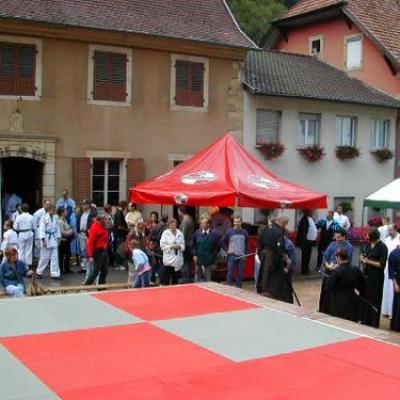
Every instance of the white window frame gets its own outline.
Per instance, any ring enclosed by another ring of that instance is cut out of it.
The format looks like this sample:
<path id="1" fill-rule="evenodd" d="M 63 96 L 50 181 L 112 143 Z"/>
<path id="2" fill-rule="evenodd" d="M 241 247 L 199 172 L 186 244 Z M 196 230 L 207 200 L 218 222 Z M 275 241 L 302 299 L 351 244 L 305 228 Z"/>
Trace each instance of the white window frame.
<path id="1" fill-rule="evenodd" d="M 89 45 L 88 58 L 88 64 L 87 103 L 92 105 L 109 106 L 129 107 L 132 103 L 132 78 L 133 58 L 133 54 L 132 49 L 128 48 L 111 46 L 97 45 Z M 127 95 L 125 101 L 96 100 L 93 98 L 94 92 L 94 55 L 96 51 L 103 52 L 107 52 L 125 54 L 127 58 L 127 65 L 126 72 L 127 70 L 126 83 L 127 84 L 126 91 Z"/>
<path id="2" fill-rule="evenodd" d="M 299 113 L 298 123 L 299 147 L 303 147 L 312 146 L 318 144 L 320 139 L 321 123 L 321 115 L 317 113 L 306 113 L 303 112 Z M 309 135 L 308 128 L 309 122 L 307 122 L 311 120 L 316 120 L 317 122 L 317 130 L 315 139 L 311 142 L 307 139 Z M 301 122 L 302 120 L 306 121 L 305 128 L 306 132 L 305 133 L 305 141 L 303 144 L 302 137 Z M 307 115 L 311 115 L 318 116 L 318 118 L 317 119 L 305 118 L 303 117 Z"/>
<path id="3" fill-rule="evenodd" d="M 372 118 L 371 129 L 371 150 L 373 151 L 388 148 L 389 144 L 390 124 L 390 119 L 374 118 L 373 120 Z M 384 145 L 382 146 L 377 146 L 376 136 L 378 132 L 375 130 L 376 124 L 376 122 L 384 123 L 386 127 L 384 134 Z"/>
<path id="4" fill-rule="evenodd" d="M 320 35 L 314 36 L 309 38 L 309 54 L 313 56 L 317 56 L 319 58 L 323 58 L 324 48 L 324 35 L 322 34 Z M 320 41 L 320 52 L 316 54 L 315 55 L 312 51 L 312 45 L 313 41 L 315 41 L 318 40 Z"/>
<path id="5" fill-rule="evenodd" d="M 170 99 L 170 106 L 171 110 L 178 111 L 208 112 L 209 100 L 209 60 L 208 58 L 192 56 L 176 54 L 171 54 L 171 76 Z M 197 63 L 204 63 L 204 75 L 203 84 L 204 102 L 203 107 L 199 107 L 187 106 L 176 105 L 175 96 L 176 98 L 176 72 L 175 65 L 176 61 L 183 61 Z"/>
<path id="6" fill-rule="evenodd" d="M 93 167 L 94 161 L 99 160 L 105 161 L 104 180 L 104 186 L 103 190 L 104 198 L 104 204 L 98 206 L 102 207 L 104 205 L 109 204 L 108 197 L 108 161 L 119 161 L 119 188 L 118 203 L 126 199 L 126 194 L 123 193 L 126 192 L 126 184 L 127 183 L 123 184 L 124 178 L 124 174 L 126 177 L 126 160 L 121 159 L 117 158 L 104 158 L 96 157 L 91 160 L 91 195 L 93 198 Z M 126 178 L 125 181 L 126 183 Z M 125 187 L 125 192 L 124 190 Z M 117 204 L 112 204 L 115 205 Z"/>
<path id="7" fill-rule="evenodd" d="M 350 146 L 354 147 L 356 144 L 357 127 L 357 123 L 358 121 L 356 116 L 346 115 L 337 115 L 336 118 L 336 146 Z M 351 119 L 352 123 L 351 142 L 350 144 L 343 144 L 343 132 L 338 130 L 339 126 L 338 125 L 339 119 L 342 119 L 345 118 Z"/>
<path id="8" fill-rule="evenodd" d="M 35 45 L 37 51 L 36 55 L 35 74 L 35 84 L 36 90 L 34 96 L 20 95 L 0 95 L 0 99 L 9 100 L 17 100 L 21 98 L 24 100 L 33 101 L 37 101 L 41 100 L 42 96 L 42 61 L 43 47 L 42 40 L 36 38 L 15 36 L 9 35 L 0 35 L 0 42 L 14 43 L 23 44 L 28 44 Z"/>
<path id="9" fill-rule="evenodd" d="M 351 35 L 345 36 L 344 40 L 345 54 L 345 68 L 347 71 L 351 71 L 362 70 L 364 67 L 364 59 L 365 55 L 364 44 L 364 35 L 360 34 L 354 34 L 356 35 Z M 354 39 L 360 39 L 361 41 L 362 50 L 361 55 L 361 62 L 359 66 L 349 67 L 348 66 L 348 42 L 350 41 L 354 41 Z"/>

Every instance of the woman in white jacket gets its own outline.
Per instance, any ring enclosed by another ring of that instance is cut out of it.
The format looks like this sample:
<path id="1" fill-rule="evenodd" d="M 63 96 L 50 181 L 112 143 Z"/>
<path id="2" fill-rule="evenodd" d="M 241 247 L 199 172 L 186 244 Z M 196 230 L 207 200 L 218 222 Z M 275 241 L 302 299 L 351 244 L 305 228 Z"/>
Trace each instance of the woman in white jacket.
<path id="1" fill-rule="evenodd" d="M 175 219 L 171 219 L 168 224 L 168 228 L 163 233 L 160 240 L 160 246 L 163 253 L 163 267 L 161 277 L 161 284 L 164 285 L 177 284 L 180 276 L 180 271 L 184 263 L 183 254 L 185 247 L 185 242 L 184 237 L 181 231 L 177 229 L 177 222 Z"/>

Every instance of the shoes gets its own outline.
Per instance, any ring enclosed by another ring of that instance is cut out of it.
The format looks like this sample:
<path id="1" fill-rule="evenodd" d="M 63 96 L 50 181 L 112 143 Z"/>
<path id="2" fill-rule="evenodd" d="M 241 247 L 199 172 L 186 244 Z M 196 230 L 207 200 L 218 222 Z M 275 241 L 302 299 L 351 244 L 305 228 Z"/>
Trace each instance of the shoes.
<path id="1" fill-rule="evenodd" d="M 52 280 L 60 280 L 60 282 L 63 278 L 60 276 L 58 277 L 51 277 Z"/>
<path id="2" fill-rule="evenodd" d="M 75 272 L 71 270 L 67 270 L 69 271 L 65 271 L 64 274 L 74 274 Z"/>

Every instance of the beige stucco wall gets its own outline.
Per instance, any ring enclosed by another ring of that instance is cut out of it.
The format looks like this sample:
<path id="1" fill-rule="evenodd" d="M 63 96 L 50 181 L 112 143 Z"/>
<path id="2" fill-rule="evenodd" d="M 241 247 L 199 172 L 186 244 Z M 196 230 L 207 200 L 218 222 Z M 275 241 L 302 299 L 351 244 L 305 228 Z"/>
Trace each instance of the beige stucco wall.
<path id="1" fill-rule="evenodd" d="M 242 93 L 229 93 L 232 85 L 236 86 L 240 69 L 240 63 L 228 60 L 214 58 L 209 60 L 209 103 L 208 112 L 171 111 L 170 103 L 171 53 L 167 52 L 133 49 L 132 98 L 132 105 L 128 107 L 89 105 L 87 100 L 88 72 L 88 56 L 89 44 L 85 43 L 43 38 L 43 82 L 42 99 L 38 101 L 23 101 L 21 109 L 24 119 L 24 135 L 35 134 L 59 139 L 56 146 L 55 189 L 56 194 L 64 187 L 72 188 L 72 157 L 86 157 L 89 151 L 104 151 L 128 152 L 131 158 L 143 157 L 145 161 L 146 178 L 166 170 L 170 166 L 169 154 L 194 154 L 228 129 L 241 130 L 240 121 L 236 112 L 235 104 L 242 104 Z M 15 109 L 15 100 L 0 99 L 0 133 L 10 133 L 10 118 Z"/>
<path id="2" fill-rule="evenodd" d="M 251 95 L 246 92 L 244 99 L 244 146 L 250 150 L 269 168 L 279 176 L 314 189 L 328 194 L 331 208 L 335 197 L 355 197 L 355 224 L 361 224 L 362 204 L 363 198 L 394 179 L 394 159 L 382 164 L 378 164 L 373 155 L 369 152 L 371 140 L 371 118 L 381 118 L 390 119 L 389 147 L 394 151 L 395 143 L 396 112 L 390 109 L 329 102 Z M 256 112 L 257 108 L 276 110 L 282 110 L 281 136 L 280 140 L 286 147 L 285 153 L 275 161 L 267 161 L 255 147 L 256 138 Z M 325 147 L 326 155 L 322 161 L 315 163 L 306 162 L 296 149 L 299 143 L 298 122 L 298 112 L 315 113 L 321 114 L 321 122 L 320 143 Z M 336 137 L 336 115 L 352 115 L 358 118 L 356 145 L 361 151 L 361 156 L 355 160 L 343 161 L 338 160 L 335 155 Z M 246 210 L 247 219 L 252 218 L 252 210 Z M 322 209 L 318 214 L 323 215 Z M 292 217 L 294 213 L 288 212 Z"/>

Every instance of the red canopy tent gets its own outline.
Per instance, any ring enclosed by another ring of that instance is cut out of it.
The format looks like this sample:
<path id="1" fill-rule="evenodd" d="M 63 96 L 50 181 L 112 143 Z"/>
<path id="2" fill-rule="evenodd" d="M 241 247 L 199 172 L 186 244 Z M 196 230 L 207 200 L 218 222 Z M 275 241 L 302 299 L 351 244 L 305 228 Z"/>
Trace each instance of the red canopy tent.
<path id="1" fill-rule="evenodd" d="M 147 180 L 130 189 L 130 201 L 137 203 L 144 203 L 170 205 L 179 204 L 196 206 L 247 207 L 275 209 L 280 208 L 308 209 L 327 208 L 327 196 L 323 194 L 289 182 L 276 176 L 265 167 L 229 134 L 225 135 L 191 158 L 169 171 L 152 179 Z"/>

